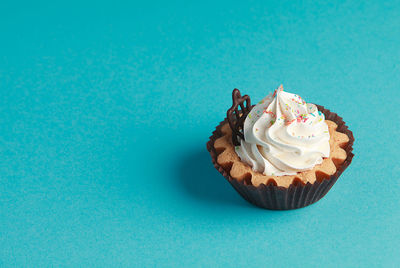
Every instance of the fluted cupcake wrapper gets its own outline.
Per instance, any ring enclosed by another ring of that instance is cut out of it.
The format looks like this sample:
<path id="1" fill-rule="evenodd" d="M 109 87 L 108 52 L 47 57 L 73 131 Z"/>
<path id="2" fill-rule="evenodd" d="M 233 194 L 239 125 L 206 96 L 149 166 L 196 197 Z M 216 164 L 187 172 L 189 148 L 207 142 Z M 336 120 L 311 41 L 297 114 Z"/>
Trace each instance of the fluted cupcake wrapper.
<path id="1" fill-rule="evenodd" d="M 285 210 L 301 208 L 313 204 L 325 196 L 335 183 L 344 170 L 349 166 L 354 156 L 353 152 L 354 137 L 352 131 L 350 131 L 341 117 L 325 108 L 317 104 L 318 110 L 325 114 L 325 119 L 335 122 L 338 126 L 336 131 L 344 133 L 349 137 L 349 142 L 344 149 L 347 154 L 345 161 L 338 167 L 336 172 L 328 178 L 325 178 L 312 184 L 308 182 L 307 184 L 295 183 L 291 184 L 288 188 L 277 186 L 272 183 L 267 185 L 263 184 L 256 186 L 246 184 L 245 180 L 240 181 L 231 177 L 229 173 L 224 170 L 217 162 L 217 155 L 214 145 L 215 140 L 222 136 L 221 127 L 227 123 L 227 118 L 219 124 L 207 143 L 207 149 L 210 153 L 214 166 L 228 181 L 233 187 L 244 199 L 253 204 L 260 207 L 273 210 Z"/>

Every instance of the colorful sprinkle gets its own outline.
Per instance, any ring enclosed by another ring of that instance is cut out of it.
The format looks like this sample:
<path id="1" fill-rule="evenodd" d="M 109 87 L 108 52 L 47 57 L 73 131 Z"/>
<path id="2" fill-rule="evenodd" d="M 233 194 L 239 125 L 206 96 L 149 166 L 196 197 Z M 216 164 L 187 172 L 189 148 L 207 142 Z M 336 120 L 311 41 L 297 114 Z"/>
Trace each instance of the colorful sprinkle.
<path id="1" fill-rule="evenodd" d="M 264 113 L 269 114 L 270 114 L 274 117 L 276 117 L 276 115 L 271 111 L 265 110 Z"/>
<path id="2" fill-rule="evenodd" d="M 286 122 L 285 125 L 289 125 L 295 121 L 295 119 L 292 119 L 294 120 L 288 121 Z M 294 133 L 293 134 L 294 136 Z"/>

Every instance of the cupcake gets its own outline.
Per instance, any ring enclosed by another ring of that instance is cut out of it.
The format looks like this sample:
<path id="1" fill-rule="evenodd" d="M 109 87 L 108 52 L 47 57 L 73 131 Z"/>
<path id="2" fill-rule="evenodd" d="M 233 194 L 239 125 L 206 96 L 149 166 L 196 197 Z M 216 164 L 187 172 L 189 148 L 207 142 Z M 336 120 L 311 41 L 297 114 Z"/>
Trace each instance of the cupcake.
<path id="1" fill-rule="evenodd" d="M 244 199 L 259 207 L 276 210 L 283 210 L 301 208 L 314 203 L 323 197 L 331 188 L 345 169 L 349 166 L 354 155 L 352 146 L 354 142 L 353 134 L 338 115 L 321 106 L 305 102 L 300 96 L 286 92 L 281 85 L 277 90 L 267 96 L 255 105 L 251 105 L 250 96 L 242 96 L 237 88 L 232 92 L 233 104 L 227 112 L 227 117 L 216 128 L 207 144 L 207 148 L 210 153 L 215 167 L 228 181 Z"/>

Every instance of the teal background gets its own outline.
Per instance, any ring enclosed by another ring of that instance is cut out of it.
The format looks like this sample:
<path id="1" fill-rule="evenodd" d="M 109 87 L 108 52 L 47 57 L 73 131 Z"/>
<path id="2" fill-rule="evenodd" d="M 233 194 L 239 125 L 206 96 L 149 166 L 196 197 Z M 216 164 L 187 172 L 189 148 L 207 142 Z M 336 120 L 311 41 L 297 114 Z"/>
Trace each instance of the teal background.
<path id="1" fill-rule="evenodd" d="M 342 1 L 338 2 L 282 1 L 237 1 L 62 2 L 0 3 L 0 267 L 90 266 L 175 267 L 277 266 L 288 267 L 398 267 L 400 260 L 399 159 L 400 3 L 392 1 Z M 296 92 L 309 102 L 321 104 L 343 116 L 356 138 L 354 161 L 327 196 L 314 205 L 300 210 L 278 212 L 259 209 L 246 203 L 213 167 L 205 145 L 215 126 L 224 118 L 231 101 L 231 90 L 237 87 L 257 101 L 281 84 L 290 92 Z"/>

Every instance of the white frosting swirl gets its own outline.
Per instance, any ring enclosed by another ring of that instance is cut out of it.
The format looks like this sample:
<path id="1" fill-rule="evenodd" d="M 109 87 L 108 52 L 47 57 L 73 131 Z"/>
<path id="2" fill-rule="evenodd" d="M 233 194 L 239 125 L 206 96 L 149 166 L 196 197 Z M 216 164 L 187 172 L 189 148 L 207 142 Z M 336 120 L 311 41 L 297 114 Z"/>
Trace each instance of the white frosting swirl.
<path id="1" fill-rule="evenodd" d="M 302 171 L 311 169 L 316 165 L 321 163 L 324 157 L 329 157 L 330 149 L 329 141 L 330 137 L 324 114 L 320 112 L 314 104 L 307 104 L 300 96 L 283 91 L 282 84 L 274 93 L 267 96 L 254 107 L 246 118 L 244 125 L 244 140 L 241 140 L 241 145 L 234 148 L 236 152 L 242 161 L 252 166 L 253 170 L 264 173 L 266 175 L 280 176 L 285 175 L 292 175 Z"/>

